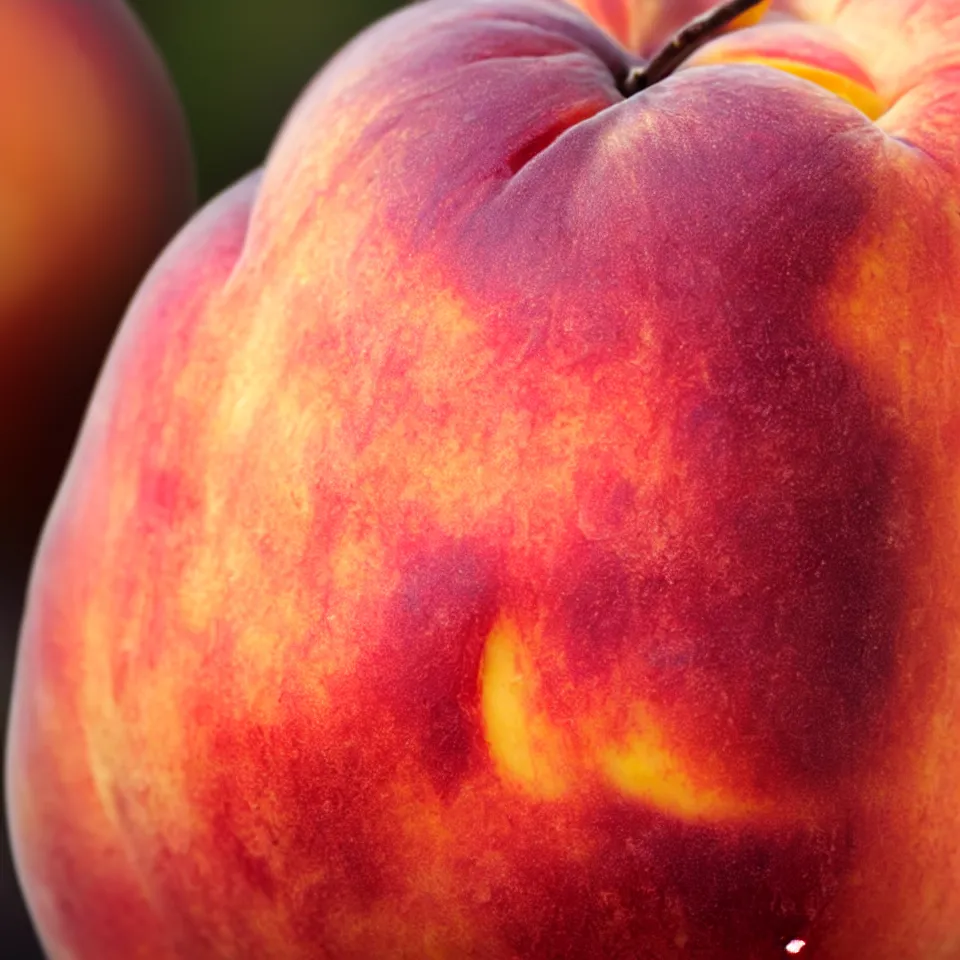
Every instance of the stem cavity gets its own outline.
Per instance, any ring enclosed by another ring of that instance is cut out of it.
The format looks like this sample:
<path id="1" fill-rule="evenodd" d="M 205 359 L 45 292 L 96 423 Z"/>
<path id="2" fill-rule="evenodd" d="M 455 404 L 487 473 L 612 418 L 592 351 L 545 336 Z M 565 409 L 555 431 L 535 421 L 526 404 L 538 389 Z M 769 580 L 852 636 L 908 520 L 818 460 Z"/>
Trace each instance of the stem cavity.
<path id="1" fill-rule="evenodd" d="M 630 97 L 667 77 L 698 48 L 721 32 L 735 19 L 760 4 L 764 0 L 725 0 L 683 26 L 653 57 L 645 66 L 635 68 L 628 73 L 619 86 L 624 97 Z"/>

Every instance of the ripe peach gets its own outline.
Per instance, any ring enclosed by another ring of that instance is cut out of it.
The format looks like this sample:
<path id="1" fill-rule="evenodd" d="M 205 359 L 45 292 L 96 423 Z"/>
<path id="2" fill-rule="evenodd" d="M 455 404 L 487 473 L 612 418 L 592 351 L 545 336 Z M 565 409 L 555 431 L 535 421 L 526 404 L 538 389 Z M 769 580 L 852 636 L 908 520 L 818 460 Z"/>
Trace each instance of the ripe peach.
<path id="1" fill-rule="evenodd" d="M 6 465 L 0 481 L 0 537 L 34 536 L 61 474 L 87 398 L 111 337 L 143 273 L 193 206 L 192 170 L 184 120 L 159 58 L 122 0 L 0 0 L 0 444 Z"/>
<path id="2" fill-rule="evenodd" d="M 960 350 L 960 4 L 812 0 L 701 45 L 690 60 L 661 73 L 572 6 L 550 0 L 427 0 L 374 26 L 328 65 L 294 110 L 265 167 L 206 209 L 160 260 L 132 306 L 106 368 L 34 568 L 12 714 L 7 781 L 17 863 L 38 927 L 53 958 L 611 958 L 956 960 L 960 938 Z"/>

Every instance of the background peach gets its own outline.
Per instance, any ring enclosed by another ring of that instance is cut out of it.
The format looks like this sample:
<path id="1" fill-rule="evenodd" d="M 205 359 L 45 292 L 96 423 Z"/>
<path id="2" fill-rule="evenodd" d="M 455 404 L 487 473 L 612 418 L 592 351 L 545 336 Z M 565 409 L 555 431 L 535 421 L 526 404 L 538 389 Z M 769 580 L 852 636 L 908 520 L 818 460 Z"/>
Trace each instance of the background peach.
<path id="1" fill-rule="evenodd" d="M 0 445 L 7 465 L 0 479 L 0 535 L 4 551 L 29 549 L 58 481 L 92 385 L 110 339 L 135 288 L 152 259 L 190 212 L 194 194 L 186 129 L 173 90 L 156 53 L 122 0 L 86 2 L 47 0 L 1 0 L 0 5 L 0 303 Z"/>

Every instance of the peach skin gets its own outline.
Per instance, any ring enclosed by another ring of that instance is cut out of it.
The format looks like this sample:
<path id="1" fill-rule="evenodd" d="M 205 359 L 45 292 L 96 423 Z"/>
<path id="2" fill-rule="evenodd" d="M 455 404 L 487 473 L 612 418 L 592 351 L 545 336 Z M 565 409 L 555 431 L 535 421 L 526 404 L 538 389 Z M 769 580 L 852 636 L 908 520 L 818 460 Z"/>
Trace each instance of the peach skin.
<path id="1" fill-rule="evenodd" d="M 33 540 L 54 492 L 110 339 L 145 271 L 194 206 L 193 172 L 184 120 L 159 58 L 123 0 L 0 0 L 0 443 L 5 465 L 0 482 L 0 540 Z"/>
<path id="2" fill-rule="evenodd" d="M 758 12 L 749 2 L 683 7 L 697 21 L 673 44 L 665 14 L 653 5 L 547 0 L 426 0 L 371 27 L 325 67 L 292 111 L 264 167 L 206 208 L 159 260 L 132 304 L 106 366 L 35 562 L 18 666 L 7 757 L 8 802 L 19 877 L 53 960 L 216 958 L 483 960 L 958 960 L 960 949 L 960 357 L 960 21 L 959 0 L 810 2 Z"/>

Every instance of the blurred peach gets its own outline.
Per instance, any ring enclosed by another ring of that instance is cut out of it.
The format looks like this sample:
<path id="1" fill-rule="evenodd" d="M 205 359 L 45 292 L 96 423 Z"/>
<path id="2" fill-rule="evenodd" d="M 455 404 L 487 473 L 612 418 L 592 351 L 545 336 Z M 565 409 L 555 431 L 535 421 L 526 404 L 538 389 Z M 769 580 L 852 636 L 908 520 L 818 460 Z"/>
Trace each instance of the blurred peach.
<path id="1" fill-rule="evenodd" d="M 121 0 L 0 0 L 0 444 L 6 468 L 0 473 L 0 539 L 30 543 L 57 483 L 106 347 L 132 293 L 151 261 L 192 209 L 195 200 L 191 159 L 185 121 L 162 63 L 133 14 Z"/>

